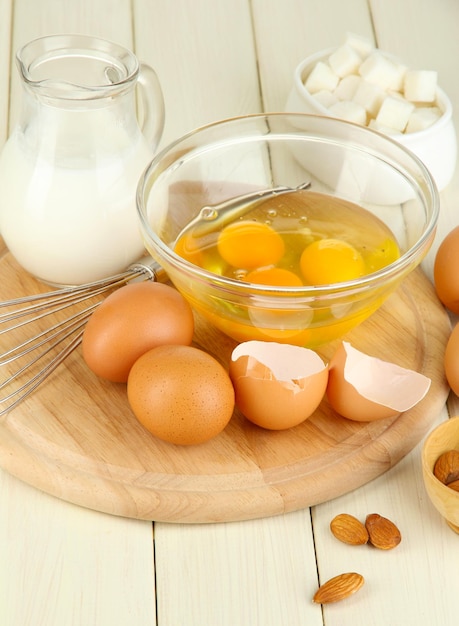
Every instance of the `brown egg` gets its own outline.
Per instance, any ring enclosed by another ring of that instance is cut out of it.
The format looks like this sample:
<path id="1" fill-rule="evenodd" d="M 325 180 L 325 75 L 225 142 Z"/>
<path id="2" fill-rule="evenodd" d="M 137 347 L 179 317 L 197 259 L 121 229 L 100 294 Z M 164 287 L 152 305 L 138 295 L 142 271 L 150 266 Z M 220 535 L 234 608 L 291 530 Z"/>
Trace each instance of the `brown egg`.
<path id="1" fill-rule="evenodd" d="M 328 378 L 328 368 L 317 353 L 311 350 L 293 345 L 259 341 L 247 341 L 236 347 L 232 354 L 229 371 L 235 390 L 237 406 L 246 418 L 261 427 L 272 430 L 282 430 L 298 425 L 312 415 L 320 403 L 324 395 Z"/>
<path id="2" fill-rule="evenodd" d="M 329 382 L 327 388 L 327 396 L 330 404 L 335 411 L 342 416 L 355 421 L 367 422 L 396 416 L 411 408 L 421 400 L 427 393 L 430 387 L 430 379 L 415 371 L 403 368 L 397 365 L 363 353 L 355 349 L 347 342 L 342 342 L 330 362 Z"/>
<path id="3" fill-rule="evenodd" d="M 434 267 L 434 279 L 435 287 L 438 297 L 443 304 L 454 313 L 459 314 L 459 226 L 456 226 L 445 238 L 440 245 L 435 258 Z"/>
<path id="4" fill-rule="evenodd" d="M 177 290 L 167 285 L 148 281 L 140 283 L 132 283 L 122 287 L 108 296 L 91 316 L 84 331 L 82 345 L 83 356 L 90 369 L 97 375 L 113 382 L 126 382 L 132 365 L 141 355 L 156 346 L 168 344 L 179 344 L 190 345 L 194 330 L 194 319 L 190 305 Z"/>
<path id="5" fill-rule="evenodd" d="M 179 445 L 189 445 L 202 443 L 218 435 L 226 426 L 230 420 L 234 409 L 234 390 L 227 371 L 214 357 L 199 349 L 189 346 L 170 345 L 157 347 L 142 355 L 134 364 L 129 374 L 127 386 L 128 401 L 135 415 L 142 425 L 154 435 L 162 440 Z"/>
<path id="6" fill-rule="evenodd" d="M 445 374 L 449 385 L 455 394 L 459 396 L 459 324 L 456 324 L 452 331 L 447 343 L 444 358 L 444 364 Z"/>

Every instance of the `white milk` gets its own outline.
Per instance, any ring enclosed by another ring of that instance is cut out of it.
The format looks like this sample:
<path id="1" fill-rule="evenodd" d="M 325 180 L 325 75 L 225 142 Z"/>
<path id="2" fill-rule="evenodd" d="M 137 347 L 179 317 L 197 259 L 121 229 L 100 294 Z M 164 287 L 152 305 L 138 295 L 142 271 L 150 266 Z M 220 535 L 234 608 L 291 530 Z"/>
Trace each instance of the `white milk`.
<path id="1" fill-rule="evenodd" d="M 9 139 L 0 157 L 0 232 L 14 257 L 24 268 L 44 282 L 56 284 L 76 284 L 93 281 L 123 270 L 143 254 L 144 249 L 139 230 L 135 205 L 136 186 L 142 172 L 152 157 L 152 149 L 139 132 L 134 139 L 121 128 L 118 136 L 112 134 L 101 156 L 96 154 L 91 167 L 79 167 L 77 161 L 70 167 L 55 166 L 52 142 L 45 143 L 41 137 L 30 147 L 31 141 L 26 147 L 23 134 L 16 132 Z M 79 129 L 73 128 L 73 136 L 78 135 Z"/>

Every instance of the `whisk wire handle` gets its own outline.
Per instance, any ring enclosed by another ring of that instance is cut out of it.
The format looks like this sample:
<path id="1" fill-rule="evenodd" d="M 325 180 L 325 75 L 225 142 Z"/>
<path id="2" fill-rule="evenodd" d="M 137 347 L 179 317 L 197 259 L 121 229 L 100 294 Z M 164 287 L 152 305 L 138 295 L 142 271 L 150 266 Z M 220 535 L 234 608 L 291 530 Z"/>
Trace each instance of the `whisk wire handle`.
<path id="1" fill-rule="evenodd" d="M 0 398 L 0 418 L 4 416 L 34 392 L 50 375 L 81 343 L 86 322 L 92 313 L 99 305 L 104 294 L 132 281 L 147 280 L 164 282 L 167 278 L 166 273 L 150 256 L 144 256 L 121 273 L 82 285 L 62 287 L 48 292 L 34 294 L 0 302 L 0 309 L 5 311 L 0 314 L 0 336 L 12 335 L 29 325 L 38 324 L 49 316 L 57 315 L 72 307 L 81 307 L 77 312 L 50 324 L 46 329 L 36 331 L 30 336 L 0 353 L 0 368 L 12 364 L 16 367 L 15 371 L 10 371 L 5 379 L 0 382 L 0 390 L 4 390 L 6 395 Z M 9 391 L 15 383 L 16 387 Z M 91 298 L 94 302 L 88 303 Z"/>

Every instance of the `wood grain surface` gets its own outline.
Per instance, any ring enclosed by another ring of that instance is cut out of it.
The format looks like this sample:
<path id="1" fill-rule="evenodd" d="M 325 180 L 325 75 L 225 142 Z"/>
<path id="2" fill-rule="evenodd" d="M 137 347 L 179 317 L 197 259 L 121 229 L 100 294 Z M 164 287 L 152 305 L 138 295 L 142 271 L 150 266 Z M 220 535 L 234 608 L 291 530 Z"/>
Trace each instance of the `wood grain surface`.
<path id="1" fill-rule="evenodd" d="M 440 358 L 449 333 L 449 321 L 425 276 L 417 269 L 375 315 L 346 337 L 358 349 L 423 373 L 432 379 L 431 390 L 421 403 L 398 418 L 363 424 L 338 417 L 324 400 L 312 417 L 295 428 L 278 432 L 267 431 L 248 422 L 236 411 L 225 431 L 209 442 L 197 446 L 183 447 L 161 442 L 149 433 L 137 422 L 128 405 L 125 386 L 100 380 L 87 369 L 78 347 L 35 393 L 4 417 L 0 426 L 0 465 L 18 478 L 57 497 L 89 508 L 132 518 L 176 522 L 206 522 L 240 520 L 274 515 L 324 502 L 366 483 L 390 468 L 418 443 L 436 418 L 448 394 Z M 1 300 L 44 290 L 37 282 L 18 267 L 9 253 L 4 253 L 0 263 L 3 279 L 0 291 Z M 227 364 L 235 342 L 196 317 L 195 343 Z M 336 347 L 336 342 L 321 353 L 328 360 Z M 6 334 L 1 340 L 4 350 L 8 338 Z M 25 336 L 28 330 L 25 326 L 19 333 Z"/>

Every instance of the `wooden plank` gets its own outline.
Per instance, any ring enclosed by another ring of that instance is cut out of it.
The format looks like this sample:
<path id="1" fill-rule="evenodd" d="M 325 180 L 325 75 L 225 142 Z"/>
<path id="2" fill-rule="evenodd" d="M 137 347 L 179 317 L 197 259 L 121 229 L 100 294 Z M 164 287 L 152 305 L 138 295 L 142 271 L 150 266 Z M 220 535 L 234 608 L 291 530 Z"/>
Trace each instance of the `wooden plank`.
<path id="1" fill-rule="evenodd" d="M 239 625 L 293 626 L 306 623 L 315 626 L 322 624 L 320 611 L 304 600 L 307 596 L 304 587 L 313 588 L 317 581 L 309 512 L 305 512 L 254 522 L 200 526 L 155 524 L 155 552 L 157 567 L 158 622 L 163 626 L 185 624 L 230 626 Z M 157 69 L 164 91 L 166 104 L 166 126 L 162 144 L 201 124 L 228 116 L 261 111 L 261 106 L 248 7 L 248 3 L 230 0 L 216 3 L 211 1 L 162 3 L 155 6 L 146 0 L 135 2 L 137 55 Z M 197 14 L 203 19 L 190 37 L 189 24 Z M 168 30 L 175 35 L 166 42 L 161 35 L 161 30 Z"/>
<path id="2" fill-rule="evenodd" d="M 64 626 L 128 625 L 155 626 L 155 592 L 152 525 L 147 523 L 109 516 L 71 505 L 48 496 L 1 472 L 0 477 L 0 623 L 4 626 Z"/>
<path id="3" fill-rule="evenodd" d="M 8 134 L 9 93 L 10 70 L 11 38 L 12 0 L 0 0 L 0 60 L 1 58 L 0 70 L 0 150 Z"/>
<path id="4" fill-rule="evenodd" d="M 68 504 L 29 487 L 2 471 L 0 476 L 0 622 L 5 626 L 32 624 L 36 626 L 51 626 L 91 624 L 138 624 L 144 626 L 155 626 L 155 588 L 152 527 L 151 523 L 113 517 Z M 95 3 L 90 0 L 72 3 L 49 0 L 15 0 L 14 9 L 13 50 L 35 37 L 53 33 L 78 32 L 109 38 L 128 46 L 132 44 L 130 0 L 101 0 Z M 17 73 L 12 60 L 13 84 L 10 129 L 16 120 L 21 94 Z M 8 47 L 7 31 L 9 3 L 2 0 L 0 22 L 2 52 Z M 3 83 L 0 92 L 0 111 L 6 111 L 8 90 Z"/>
<path id="5" fill-rule="evenodd" d="M 283 111 L 292 85 L 295 67 L 303 59 L 314 52 L 341 44 L 347 31 L 372 38 L 372 24 L 366 0 L 348 0 L 344 3 L 333 0 L 323 0 L 319 2 L 305 2 L 301 0 L 253 0 L 253 14 L 264 110 L 269 111 Z"/>
<path id="6" fill-rule="evenodd" d="M 166 108 L 166 122 L 162 144 L 166 144 L 198 126 L 227 117 L 259 112 L 261 106 L 248 0 L 225 0 L 218 2 L 211 0 L 181 0 L 154 2 L 150 0 L 134 0 L 136 44 L 136 55 L 156 70 L 163 88 Z"/>
<path id="7" fill-rule="evenodd" d="M 317 585 L 314 550 L 310 526 L 310 511 L 306 510 L 263 520 L 205 526 L 173 526 L 159 523 L 155 525 L 155 548 L 157 570 L 158 623 L 162 626 L 176 626 L 180 624 L 207 626 L 252 626 L 256 625 L 271 626 L 322 626 L 321 608 L 311 603 L 311 598 Z"/>
<path id="8" fill-rule="evenodd" d="M 71 2 L 57 2 L 53 0 L 37 0 L 32 3 L 28 0 L 14 0 L 14 31 L 15 44 L 21 46 L 33 38 L 53 34 L 62 34 L 66 33 L 92 35 L 109 39 L 115 40 L 124 45 L 132 45 L 132 24 L 130 2 L 126 0 L 100 0 L 96 3 L 86 0 L 81 0 L 77 3 Z"/>
<path id="9" fill-rule="evenodd" d="M 453 598 L 458 594 L 457 568 L 458 548 L 456 538 L 430 503 L 422 482 L 419 446 L 399 464 L 383 477 L 350 494 L 314 508 L 313 518 L 320 577 L 322 581 L 343 571 L 358 571 L 366 577 L 366 585 L 356 596 L 340 606 L 331 605 L 324 608 L 324 618 L 330 626 L 340 626 L 343 622 L 343 614 L 355 626 L 374 626 L 382 624 L 402 623 L 406 626 L 437 623 L 452 624 L 457 620 L 454 606 L 444 600 L 443 589 Z M 442 1 L 434 3 L 427 0 L 400 3 L 396 0 L 371 0 L 371 6 L 377 44 L 382 48 L 398 56 L 405 62 L 420 69 L 438 68 L 441 81 L 447 86 L 457 117 L 458 101 L 455 59 L 458 55 L 457 25 L 459 21 L 459 6 L 455 2 Z M 351 513 L 363 520 L 368 513 L 377 512 L 394 520 L 401 529 L 403 539 L 399 547 L 388 553 L 365 547 L 352 548 L 338 542 L 329 532 L 329 522 L 337 513 Z M 442 207 L 436 241 L 423 265 L 430 277 L 436 248 L 450 228 L 458 222 L 456 207 L 459 190 L 458 174 L 441 196 Z M 438 423 L 447 417 L 445 408 L 437 418 Z M 451 398 L 451 411 L 457 406 L 457 399 Z"/>

